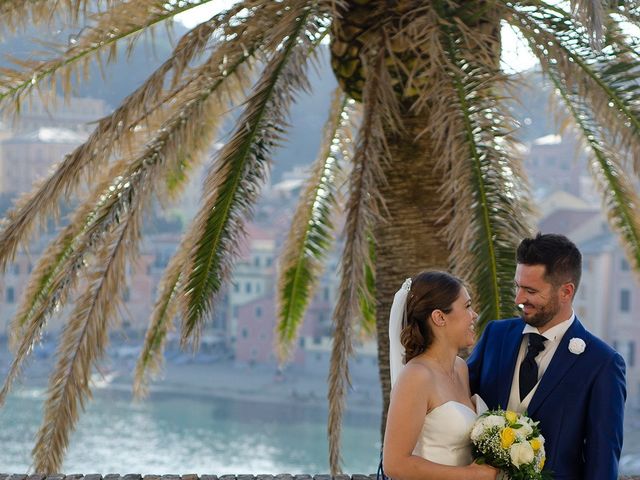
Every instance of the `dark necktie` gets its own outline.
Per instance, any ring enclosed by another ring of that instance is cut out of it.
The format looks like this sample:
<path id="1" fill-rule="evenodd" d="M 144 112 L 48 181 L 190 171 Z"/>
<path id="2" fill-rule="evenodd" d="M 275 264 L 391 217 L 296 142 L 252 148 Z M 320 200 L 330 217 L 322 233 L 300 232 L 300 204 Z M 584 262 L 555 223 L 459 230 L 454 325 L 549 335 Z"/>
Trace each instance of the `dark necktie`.
<path id="1" fill-rule="evenodd" d="M 527 352 L 521 364 L 519 372 L 519 381 L 520 399 L 523 400 L 536 384 L 538 380 L 538 367 L 535 358 L 545 348 L 543 343 L 547 340 L 544 336 L 534 333 L 529 333 L 528 346 Z"/>

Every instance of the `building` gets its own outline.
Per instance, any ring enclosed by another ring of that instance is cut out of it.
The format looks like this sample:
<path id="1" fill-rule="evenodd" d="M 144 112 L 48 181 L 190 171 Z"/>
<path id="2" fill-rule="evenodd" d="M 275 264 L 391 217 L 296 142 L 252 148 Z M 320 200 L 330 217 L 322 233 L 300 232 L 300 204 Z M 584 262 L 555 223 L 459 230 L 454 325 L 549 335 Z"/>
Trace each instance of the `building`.
<path id="1" fill-rule="evenodd" d="M 65 155 L 71 152 L 85 140 L 86 135 L 68 129 L 48 127 L 40 127 L 35 130 L 15 135 L 0 142 L 0 193 L 15 196 L 31 191 L 37 181 L 44 179 L 49 175 L 56 164 L 63 160 Z"/>
<path id="2" fill-rule="evenodd" d="M 51 127 L 74 131 L 86 135 L 94 129 L 96 120 L 106 116 L 110 109 L 103 99 L 71 97 L 65 100 L 59 95 L 46 104 L 39 96 L 33 96 L 30 100 L 28 105 L 24 106 L 21 113 L 12 126 L 13 131 L 20 134 L 36 131 L 43 127 Z"/>
<path id="3" fill-rule="evenodd" d="M 586 174 L 585 163 L 585 154 L 583 149 L 579 148 L 579 143 L 574 133 L 567 131 L 564 135 L 554 134 L 538 138 L 530 144 L 528 153 L 525 157 L 524 165 L 532 184 L 535 198 L 542 199 L 557 191 L 563 191 L 578 197 L 582 196 L 581 179 Z"/>

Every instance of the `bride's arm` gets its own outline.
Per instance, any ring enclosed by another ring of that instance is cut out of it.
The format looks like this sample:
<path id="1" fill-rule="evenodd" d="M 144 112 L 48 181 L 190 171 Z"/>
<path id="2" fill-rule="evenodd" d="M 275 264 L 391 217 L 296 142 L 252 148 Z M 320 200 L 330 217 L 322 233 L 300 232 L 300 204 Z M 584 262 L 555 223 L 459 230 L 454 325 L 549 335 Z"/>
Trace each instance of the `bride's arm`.
<path id="1" fill-rule="evenodd" d="M 434 379 L 431 373 L 426 367 L 416 364 L 407 364 L 403 370 L 393 388 L 387 419 L 383 453 L 383 464 L 386 475 L 395 480 L 495 480 L 496 471 L 490 467 L 473 464 L 469 466 L 459 467 L 448 466 L 435 463 L 412 454 L 421 431 L 427 411 L 437 405 L 432 405 L 434 386 Z"/>

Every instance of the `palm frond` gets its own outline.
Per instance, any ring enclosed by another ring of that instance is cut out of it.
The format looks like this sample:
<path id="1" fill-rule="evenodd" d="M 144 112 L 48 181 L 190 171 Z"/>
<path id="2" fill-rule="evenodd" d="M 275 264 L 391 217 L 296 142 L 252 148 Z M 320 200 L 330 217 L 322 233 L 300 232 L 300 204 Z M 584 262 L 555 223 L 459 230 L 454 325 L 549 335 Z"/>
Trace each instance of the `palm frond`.
<path id="1" fill-rule="evenodd" d="M 90 201 L 79 208 L 72 221 L 42 258 L 28 288 L 18 316 L 13 323 L 13 338 L 20 338 L 17 354 L 0 396 L 3 400 L 19 370 L 21 365 L 51 314 L 67 301 L 68 291 L 72 289 L 88 255 L 99 247 L 107 234 L 118 226 L 122 218 L 130 211 L 132 199 L 139 195 L 144 195 L 145 199 L 139 204 L 147 206 L 151 195 L 161 196 L 166 189 L 160 180 L 184 166 L 184 162 L 198 162 L 202 154 L 210 144 L 222 112 L 226 109 L 226 96 L 235 96 L 235 89 L 242 89 L 246 73 L 238 70 L 238 74 L 230 77 L 219 73 L 218 77 L 208 76 L 208 80 L 200 85 L 189 102 L 177 109 L 155 136 L 136 157 L 118 162 L 107 174 Z M 152 177 L 157 180 L 154 188 L 139 192 L 141 181 Z M 212 96 L 213 92 L 220 87 L 225 78 L 226 95 Z M 182 152 L 189 149 L 190 155 L 186 158 Z M 236 53 L 244 59 L 244 51 Z"/>
<path id="2" fill-rule="evenodd" d="M 44 418 L 32 453 L 36 471 L 50 474 L 61 471 L 63 455 L 68 445 L 70 435 L 87 400 L 91 396 L 90 380 L 93 367 L 105 351 L 108 340 L 108 326 L 118 304 L 119 292 L 123 290 L 126 284 L 126 256 L 133 257 L 136 249 L 130 245 L 137 245 L 139 240 L 140 217 L 142 209 L 132 205 L 131 213 L 113 234 L 113 238 L 106 244 L 96 259 L 96 267 L 89 279 L 90 286 L 84 294 L 80 296 L 67 324 L 64 329 L 57 354 L 58 361 L 51 377 L 44 407 Z"/>
<path id="3" fill-rule="evenodd" d="M 443 184 L 443 214 L 449 221 L 445 229 L 448 236 L 451 251 L 450 262 L 455 272 L 470 280 L 479 308 L 478 330 L 482 330 L 488 321 L 514 314 L 512 281 L 515 270 L 514 250 L 521 238 L 530 232 L 531 214 L 527 200 L 528 192 L 521 156 L 511 134 L 516 129 L 515 122 L 505 113 L 507 109 L 498 93 L 498 89 L 506 90 L 506 78 L 492 70 L 492 66 L 472 63 L 469 59 L 474 57 L 455 39 L 472 34 L 459 25 L 443 28 L 448 38 L 448 49 L 450 87 L 440 103 L 447 106 L 438 115 L 441 121 L 433 136 L 447 175 L 457 180 Z"/>
<path id="4" fill-rule="evenodd" d="M 138 0 L 117 5 L 104 12 L 96 14 L 90 19 L 93 25 L 84 28 L 77 36 L 70 38 L 68 45 L 50 45 L 54 58 L 46 60 L 14 60 L 20 69 L 4 68 L 0 69 L 0 103 L 6 108 L 13 106 L 17 112 L 24 101 L 24 97 L 36 88 L 41 91 L 45 87 L 44 82 L 48 80 L 50 94 L 55 95 L 56 85 L 60 84 L 66 95 L 71 92 L 71 78 L 79 79 L 82 73 L 87 74 L 89 64 L 94 61 L 102 61 L 101 53 L 107 52 L 108 61 L 115 61 L 117 46 L 121 40 L 128 40 L 127 50 L 131 50 L 144 32 L 150 32 L 153 25 L 172 19 L 176 15 L 207 2 L 207 0 L 191 1 L 178 5 L 156 0 Z M 174 80 L 180 77 L 182 68 L 203 49 L 218 26 L 226 20 L 226 14 L 221 14 L 193 29 L 185 35 L 171 57 L 153 77 L 157 85 L 156 89 L 160 88 L 169 68 L 174 70 Z"/>
<path id="5" fill-rule="evenodd" d="M 560 80 L 571 90 L 575 87 L 588 104 L 590 110 L 599 123 L 606 126 L 612 147 L 620 150 L 621 156 L 632 160 L 635 173 L 640 172 L 640 56 L 637 50 L 637 43 L 617 31 L 613 25 L 609 28 L 602 51 L 598 52 L 591 48 L 584 32 L 571 16 L 560 9 L 547 6 L 545 12 L 514 10 L 514 26 L 520 30 L 546 71 L 552 68 L 561 76 Z"/>
<path id="6" fill-rule="evenodd" d="M 370 260 L 365 265 L 365 286 L 364 290 L 360 295 L 360 310 L 362 315 L 361 332 L 362 336 L 374 334 L 376 329 L 376 313 L 377 309 L 376 294 L 376 280 L 374 267 L 376 264 L 376 259 L 375 240 L 373 235 L 369 235 L 369 254 Z"/>
<path id="7" fill-rule="evenodd" d="M 211 310 L 214 298 L 229 275 L 231 263 L 238 252 L 239 239 L 243 236 L 244 221 L 249 218 L 261 184 L 267 174 L 272 150 L 279 143 L 284 127 L 289 106 L 297 91 L 307 89 L 304 71 L 310 52 L 326 23 L 319 10 L 309 2 L 299 0 L 280 4 L 286 8 L 280 23 L 270 34 L 272 55 L 246 106 L 232 137 L 221 151 L 207 177 L 204 190 L 207 194 L 191 228 L 197 232 L 183 299 L 182 341 L 184 346 L 190 339 L 196 346 L 200 327 L 205 317 Z"/>
<path id="8" fill-rule="evenodd" d="M 611 1 L 607 0 L 571 0 L 571 7 L 583 25 L 587 26 L 587 31 L 591 46 L 595 49 L 601 48 L 601 41 L 603 37 L 603 23 L 605 19 L 605 9 Z"/>
<path id="9" fill-rule="evenodd" d="M 24 244 L 38 222 L 44 222 L 46 218 L 56 213 L 59 198 L 63 195 L 69 196 L 84 182 L 91 182 L 93 176 L 108 159 L 115 147 L 127 143 L 128 135 L 145 119 L 147 106 L 160 95 L 152 109 L 165 102 L 177 106 L 164 115 L 164 120 L 177 127 L 182 121 L 180 116 L 190 115 L 190 109 L 181 109 L 185 105 L 191 105 L 195 110 L 202 102 L 193 100 L 202 92 L 206 93 L 204 99 L 210 95 L 218 95 L 220 99 L 233 98 L 230 93 L 238 90 L 237 84 L 224 91 L 226 82 L 231 78 L 236 82 L 250 77 L 243 70 L 245 64 L 250 64 L 256 51 L 261 47 L 264 34 L 275 21 L 273 7 L 265 8 L 264 15 L 256 17 L 256 21 L 238 24 L 245 27 L 235 38 L 213 52 L 204 64 L 197 68 L 187 83 L 167 96 L 162 96 L 162 88 L 167 74 L 185 68 L 184 57 L 192 56 L 206 48 L 209 25 L 204 24 L 187 34 L 176 49 L 175 55 L 166 62 L 139 88 L 133 93 L 109 116 L 102 120 L 86 142 L 68 155 L 52 176 L 20 200 L 8 215 L 8 221 L 0 234 L 0 269 L 4 269 L 14 257 L 19 245 Z M 160 137 L 157 142 L 165 141 Z"/>
<path id="10" fill-rule="evenodd" d="M 143 398 L 148 392 L 149 376 L 157 373 L 161 370 L 163 361 L 163 349 L 169 332 L 173 327 L 173 321 L 178 310 L 179 299 L 183 286 L 183 273 L 189 257 L 194 240 L 191 235 L 185 235 L 175 254 L 166 268 L 159 286 L 158 293 L 141 352 L 136 365 L 134 376 L 134 397 Z"/>
<path id="11" fill-rule="evenodd" d="M 306 186 L 301 194 L 288 237 L 284 245 L 278 270 L 278 301 L 277 348 L 281 362 L 285 362 L 289 357 L 308 303 L 314 292 L 325 258 L 333 243 L 333 225 L 332 216 L 336 206 L 336 184 L 343 161 L 349 159 L 352 142 L 351 127 L 354 101 L 348 99 L 338 88 L 334 93 L 329 118 L 324 129 L 324 136 L 319 155 L 313 167 Z"/>
<path id="12" fill-rule="evenodd" d="M 636 272 L 640 271 L 640 199 L 633 184 L 629 179 L 630 177 L 623 167 L 624 161 L 617 150 L 610 146 L 606 130 L 599 125 L 577 90 L 571 91 L 562 80 L 561 73 L 554 68 L 548 68 L 547 73 L 563 100 L 576 125 L 583 134 L 583 140 L 590 148 L 592 158 L 589 164 L 589 168 L 602 195 L 603 202 L 611 228 L 619 234 L 628 257 Z"/>
<path id="13" fill-rule="evenodd" d="M 328 420 L 329 458 L 331 475 L 339 474 L 341 460 L 340 453 L 342 420 L 347 387 L 350 383 L 348 362 L 353 350 L 353 326 L 361 317 L 360 305 L 363 300 L 368 304 L 374 301 L 366 297 L 370 291 L 367 287 L 367 268 L 373 271 L 370 252 L 370 235 L 376 222 L 381 219 L 380 210 L 385 206 L 377 188 L 384 180 L 382 164 L 390 159 L 386 136 L 398 129 L 399 107 L 385 63 L 386 50 L 379 43 L 376 55 L 368 52 L 363 63 L 367 80 L 363 90 L 364 108 L 363 118 L 358 134 L 358 141 L 349 182 L 349 194 L 345 227 L 345 244 L 340 266 L 341 277 L 337 302 L 333 316 L 334 332 L 328 383 L 329 416 Z"/>
<path id="14" fill-rule="evenodd" d="M 5 0 L 0 3 L 0 27 L 14 31 L 18 28 L 33 24 L 42 24 L 51 22 L 56 16 L 71 20 L 76 23 L 81 15 L 86 15 L 90 8 L 96 7 L 99 8 L 105 3 L 101 0 L 97 2 L 86 0 Z"/>

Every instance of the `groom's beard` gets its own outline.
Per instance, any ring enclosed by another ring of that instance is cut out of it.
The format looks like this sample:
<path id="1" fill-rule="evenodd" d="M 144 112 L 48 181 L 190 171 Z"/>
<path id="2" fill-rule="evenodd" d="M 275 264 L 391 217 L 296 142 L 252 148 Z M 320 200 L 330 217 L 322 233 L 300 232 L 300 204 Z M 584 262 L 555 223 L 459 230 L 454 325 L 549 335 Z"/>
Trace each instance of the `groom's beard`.
<path id="1" fill-rule="evenodd" d="M 556 316 L 560 309 L 560 306 L 557 298 L 552 298 L 546 305 L 538 306 L 531 304 L 524 304 L 535 308 L 535 313 L 527 314 L 523 311 L 522 316 L 525 322 L 530 325 L 537 328 L 543 327 L 548 323 Z"/>

